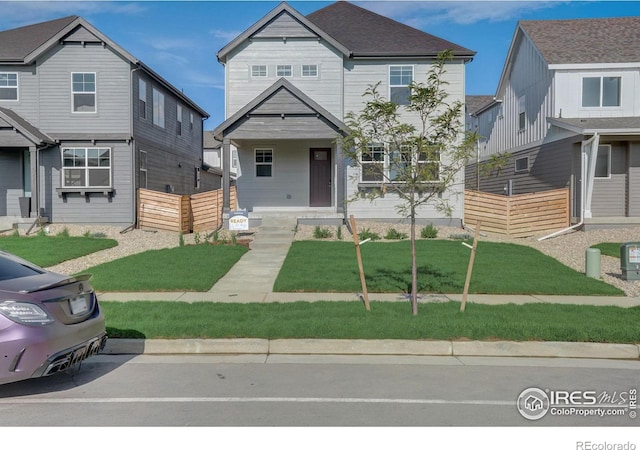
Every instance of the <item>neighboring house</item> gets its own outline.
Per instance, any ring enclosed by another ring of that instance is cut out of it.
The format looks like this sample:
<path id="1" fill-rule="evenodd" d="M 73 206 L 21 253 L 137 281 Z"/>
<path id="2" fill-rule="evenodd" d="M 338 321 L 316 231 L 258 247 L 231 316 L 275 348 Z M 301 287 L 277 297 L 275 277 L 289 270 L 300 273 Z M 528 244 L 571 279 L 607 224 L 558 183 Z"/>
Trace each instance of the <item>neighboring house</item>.
<path id="1" fill-rule="evenodd" d="M 575 224 L 588 227 L 640 224 L 640 57 L 640 17 L 569 20 L 520 21 L 517 26 L 493 101 L 480 103 L 469 119 L 467 126 L 476 126 L 482 138 L 478 145 L 481 165 L 494 155 L 510 153 L 509 161 L 502 170 L 479 176 L 480 190 L 500 194 L 510 189 L 512 194 L 528 193 L 568 187 L 571 193 L 570 211 Z M 476 163 L 467 166 L 466 178 L 467 188 L 476 189 Z"/>
<path id="2" fill-rule="evenodd" d="M 237 181 L 239 206 L 254 213 L 291 211 L 302 217 L 320 217 L 341 219 L 348 214 L 367 219 L 398 219 L 395 194 L 387 194 L 373 203 L 363 200 L 346 203 L 356 192 L 380 185 L 381 180 L 362 179 L 355 165 L 345 159 L 336 138 L 349 132 L 343 121 L 348 112 L 359 112 L 364 105 L 363 94 L 370 85 L 380 83 L 380 90 L 399 102 L 406 102 L 407 86 L 411 81 L 426 82 L 427 71 L 437 55 L 444 50 L 452 50 L 455 58 L 448 63 L 445 77 L 449 85 L 450 101 L 464 101 L 465 64 L 473 58 L 474 52 L 349 3 L 340 1 L 303 17 L 287 3 L 282 3 L 220 50 L 217 56 L 225 69 L 225 120 L 212 133 L 222 144 L 223 184 L 229 183 L 232 162 L 231 151 L 237 151 L 240 174 Z M 436 222 L 449 220 L 431 206 L 426 206 L 417 214 L 421 220 Z M 442 194 L 451 198 L 454 219 L 462 219 L 463 198 L 452 191 Z M 410 122 L 412 117 L 405 113 L 405 119 Z M 464 184 L 460 173 L 460 188 Z"/>
<path id="3" fill-rule="evenodd" d="M 116 44 L 81 17 L 71 16 L 55 20 L 0 32 L 0 216 L 21 216 L 20 199 L 27 210 L 21 214 L 57 223 L 95 223 L 129 225 L 136 223 L 136 192 L 138 187 L 187 194 L 220 187 L 220 177 L 206 172 L 202 162 L 203 122 L 208 114 L 160 76 Z"/>

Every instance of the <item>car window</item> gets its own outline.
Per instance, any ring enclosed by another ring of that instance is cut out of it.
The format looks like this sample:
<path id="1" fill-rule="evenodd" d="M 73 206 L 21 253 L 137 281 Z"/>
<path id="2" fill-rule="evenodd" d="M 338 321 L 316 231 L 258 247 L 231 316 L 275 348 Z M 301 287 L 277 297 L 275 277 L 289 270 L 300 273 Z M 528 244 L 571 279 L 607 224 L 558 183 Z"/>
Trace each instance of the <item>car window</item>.
<path id="1" fill-rule="evenodd" d="M 12 260 L 6 257 L 0 255 L 0 281 L 30 276 L 40 274 L 41 272 Z"/>

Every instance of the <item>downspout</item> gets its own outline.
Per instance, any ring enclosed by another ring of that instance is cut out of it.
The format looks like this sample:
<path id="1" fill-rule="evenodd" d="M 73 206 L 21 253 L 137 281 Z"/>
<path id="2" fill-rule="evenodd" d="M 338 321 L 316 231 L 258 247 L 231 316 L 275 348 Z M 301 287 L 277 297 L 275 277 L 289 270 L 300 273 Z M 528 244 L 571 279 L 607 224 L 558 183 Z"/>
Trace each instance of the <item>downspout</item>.
<path id="1" fill-rule="evenodd" d="M 32 193 L 32 198 L 35 198 L 36 219 L 26 232 L 26 235 L 29 235 L 35 226 L 41 224 L 40 205 L 40 184 L 39 180 L 40 176 L 40 157 L 39 153 L 40 151 L 40 147 L 36 145 L 35 156 L 35 179 L 34 181 L 35 193 Z"/>
<path id="2" fill-rule="evenodd" d="M 581 184 L 580 207 L 579 209 L 580 215 L 578 224 L 572 226 L 542 237 L 537 240 L 542 241 L 546 239 L 554 237 L 579 228 L 584 225 L 585 211 L 585 197 L 589 189 L 589 197 L 587 202 L 590 217 L 590 207 L 591 195 L 593 187 L 593 178 L 595 174 L 595 155 L 597 155 L 597 151 L 599 140 L 599 136 L 596 132 L 590 139 L 582 142 L 581 151 Z M 595 146 L 596 152 L 592 151 Z M 591 150 L 586 150 L 588 146 Z M 588 151 L 591 155 L 587 154 Z"/>

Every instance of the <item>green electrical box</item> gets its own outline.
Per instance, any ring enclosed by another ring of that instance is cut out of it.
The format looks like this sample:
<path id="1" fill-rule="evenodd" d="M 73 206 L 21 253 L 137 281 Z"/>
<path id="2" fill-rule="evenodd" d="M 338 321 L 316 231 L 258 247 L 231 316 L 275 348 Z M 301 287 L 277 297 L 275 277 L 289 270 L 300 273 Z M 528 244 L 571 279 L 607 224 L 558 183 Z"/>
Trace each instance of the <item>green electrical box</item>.
<path id="1" fill-rule="evenodd" d="M 632 242 L 628 243 L 623 243 L 620 248 L 620 254 L 622 278 L 626 280 L 640 280 L 640 242 Z"/>

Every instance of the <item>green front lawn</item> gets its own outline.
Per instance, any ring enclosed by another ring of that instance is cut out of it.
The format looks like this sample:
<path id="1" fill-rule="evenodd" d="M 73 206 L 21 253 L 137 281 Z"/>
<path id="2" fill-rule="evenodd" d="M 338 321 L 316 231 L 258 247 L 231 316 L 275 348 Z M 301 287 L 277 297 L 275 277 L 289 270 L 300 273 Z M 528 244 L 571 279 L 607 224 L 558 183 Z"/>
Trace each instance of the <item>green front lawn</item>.
<path id="1" fill-rule="evenodd" d="M 611 256 L 611 257 L 620 258 L 620 249 L 621 243 L 602 243 L 591 246 L 592 248 L 596 248 L 600 250 L 602 255 Z"/>
<path id="2" fill-rule="evenodd" d="M 90 282 L 97 291 L 208 291 L 240 258 L 247 251 L 246 247 L 238 245 L 212 245 L 204 244 L 183 246 L 167 249 L 153 250 L 135 254 L 89 268 L 82 272 L 94 274 Z"/>
<path id="3" fill-rule="evenodd" d="M 48 267 L 53 266 L 65 261 L 77 258 L 102 250 L 117 246 L 117 241 L 111 239 L 87 237 L 55 236 L 49 236 L 37 235 L 32 237 L 16 236 L 4 236 L 0 237 L 0 249 L 7 251 L 23 258 L 37 265 L 44 267 Z"/>
<path id="4" fill-rule="evenodd" d="M 470 287 L 470 293 L 505 294 L 592 295 L 619 296 L 624 295 L 622 291 L 601 281 L 587 277 L 530 247 L 503 243 L 479 242 Z M 298 241 L 293 243 L 274 286 L 274 290 L 280 292 L 361 292 L 361 287 L 354 245 L 347 242 Z M 463 293 L 470 254 L 470 250 L 459 241 L 439 240 L 417 240 L 419 293 Z M 373 292 L 410 292 L 411 255 L 409 241 L 394 242 L 370 242 L 361 246 L 368 291 Z"/>
<path id="5" fill-rule="evenodd" d="M 639 343 L 640 307 L 624 308 L 609 306 L 564 305 L 554 304 L 496 305 L 468 304 L 464 313 L 459 312 L 460 304 L 456 302 L 420 304 L 418 316 L 412 316 L 409 302 L 373 302 L 368 313 L 361 302 L 300 302 L 284 304 L 278 303 L 228 304 L 201 302 L 196 303 L 131 301 L 126 303 L 114 302 L 102 302 L 110 338 L 166 338 L 171 339 L 194 338 L 287 338 L 453 340 L 463 339 L 480 340 L 603 342 Z"/>

